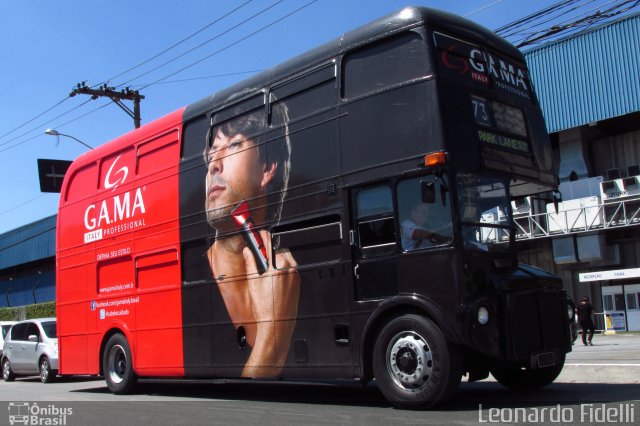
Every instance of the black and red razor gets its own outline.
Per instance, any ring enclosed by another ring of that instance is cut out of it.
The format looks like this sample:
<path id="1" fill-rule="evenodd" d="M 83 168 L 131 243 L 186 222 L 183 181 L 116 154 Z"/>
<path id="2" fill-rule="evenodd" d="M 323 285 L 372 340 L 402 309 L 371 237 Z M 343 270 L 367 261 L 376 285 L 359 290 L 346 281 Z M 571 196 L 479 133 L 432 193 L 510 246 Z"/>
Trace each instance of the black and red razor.
<path id="1" fill-rule="evenodd" d="M 242 235 L 246 243 L 255 259 L 259 274 L 261 275 L 267 271 L 268 267 L 266 248 L 252 218 L 247 201 L 241 201 L 231 212 L 231 216 L 238 227 L 243 231 Z"/>

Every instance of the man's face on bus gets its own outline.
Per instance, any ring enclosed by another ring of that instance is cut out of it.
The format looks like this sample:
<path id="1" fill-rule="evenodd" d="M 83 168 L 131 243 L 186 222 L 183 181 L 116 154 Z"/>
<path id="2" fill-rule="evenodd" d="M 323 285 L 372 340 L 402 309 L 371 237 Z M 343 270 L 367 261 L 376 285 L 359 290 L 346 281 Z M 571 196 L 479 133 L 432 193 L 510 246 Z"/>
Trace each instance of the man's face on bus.
<path id="1" fill-rule="evenodd" d="M 207 154 L 208 168 L 206 179 L 206 208 L 208 221 L 213 225 L 220 224 L 221 219 L 227 217 L 232 209 L 241 201 L 265 194 L 273 173 L 259 157 L 257 148 L 253 140 L 247 139 L 242 133 L 231 136 L 224 135 L 221 130 L 217 130 L 210 149 Z"/>

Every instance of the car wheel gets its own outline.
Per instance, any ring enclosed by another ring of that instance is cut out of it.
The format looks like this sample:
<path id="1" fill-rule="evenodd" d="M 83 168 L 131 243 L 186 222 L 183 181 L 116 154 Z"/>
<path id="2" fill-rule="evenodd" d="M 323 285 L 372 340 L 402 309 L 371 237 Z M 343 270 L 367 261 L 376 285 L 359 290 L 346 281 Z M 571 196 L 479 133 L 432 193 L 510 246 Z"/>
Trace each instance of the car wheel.
<path id="1" fill-rule="evenodd" d="M 512 390 L 521 391 L 535 390 L 551 384 L 558 376 L 562 370 L 565 362 L 565 357 L 563 356 L 556 365 L 537 369 L 508 368 L 491 370 L 491 373 L 500 384 Z"/>
<path id="2" fill-rule="evenodd" d="M 51 383 L 55 378 L 55 373 L 51 369 L 50 363 L 47 357 L 43 357 L 40 361 L 39 369 L 40 373 L 40 379 L 42 383 Z"/>
<path id="3" fill-rule="evenodd" d="M 131 353 L 127 339 L 121 334 L 115 334 L 108 339 L 103 356 L 103 373 L 110 391 L 116 394 L 126 394 L 132 392 L 136 385 L 137 381 L 133 368 Z"/>
<path id="4" fill-rule="evenodd" d="M 391 320 L 380 332 L 374 347 L 373 366 L 376 383 L 386 398 L 397 408 L 427 409 L 450 398 L 459 386 L 462 373 L 460 355 L 458 348 L 448 343 L 438 326 L 430 320 L 419 315 L 407 314 Z"/>
<path id="5" fill-rule="evenodd" d="M 13 381 L 15 379 L 15 375 L 12 370 L 11 367 L 10 362 L 8 358 L 5 358 L 3 362 L 2 363 L 2 369 L 3 379 L 7 382 Z"/>

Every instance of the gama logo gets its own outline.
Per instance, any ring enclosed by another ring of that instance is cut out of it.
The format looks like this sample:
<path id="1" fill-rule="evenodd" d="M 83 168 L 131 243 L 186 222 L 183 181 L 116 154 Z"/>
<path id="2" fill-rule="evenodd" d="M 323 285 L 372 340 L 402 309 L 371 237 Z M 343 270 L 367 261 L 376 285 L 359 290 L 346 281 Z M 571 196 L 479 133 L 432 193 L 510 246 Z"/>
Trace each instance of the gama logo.
<path id="1" fill-rule="evenodd" d="M 87 231 L 84 235 L 84 243 L 87 243 L 100 240 L 106 236 L 111 236 L 121 232 L 146 225 L 143 216 L 146 212 L 143 194 L 143 188 L 139 187 L 132 191 L 128 191 L 89 205 L 84 212 L 84 226 Z M 109 168 L 104 179 L 103 187 L 112 191 L 125 183 L 129 175 L 129 168 L 125 165 L 115 168 L 121 156 L 117 156 Z"/>
<path id="2" fill-rule="evenodd" d="M 116 164 L 121 157 L 119 155 L 111 165 L 106 175 L 104 183 L 104 189 L 110 189 L 115 190 L 119 184 L 123 184 L 128 176 L 128 167 L 124 166 L 117 170 L 114 175 L 118 176 L 116 180 L 112 181 L 111 175 Z"/>

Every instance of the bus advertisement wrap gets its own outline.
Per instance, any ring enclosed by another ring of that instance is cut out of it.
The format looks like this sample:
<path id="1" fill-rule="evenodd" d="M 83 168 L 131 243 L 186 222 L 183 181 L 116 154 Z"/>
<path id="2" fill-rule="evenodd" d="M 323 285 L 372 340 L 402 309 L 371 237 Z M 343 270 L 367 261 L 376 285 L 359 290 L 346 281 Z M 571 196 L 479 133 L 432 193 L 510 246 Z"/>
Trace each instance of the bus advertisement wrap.
<path id="1" fill-rule="evenodd" d="M 61 375 L 103 375 L 112 393 L 131 393 L 139 378 L 356 379 L 375 382 L 385 396 L 398 408 L 428 408 L 452 398 L 464 373 L 476 381 L 491 373 L 508 388 L 537 389 L 555 380 L 571 347 L 566 297 L 559 277 L 518 263 L 511 217 L 511 196 L 557 189 L 557 178 L 550 174 L 549 140 L 519 52 L 491 32 L 461 18 L 427 8 L 408 8 L 348 33 L 334 41 L 161 118 L 80 156 L 68 169 L 61 194 L 57 232 L 57 309 Z M 452 78 L 466 78 L 470 85 L 453 85 Z M 505 168 L 504 157 L 515 159 Z"/>

